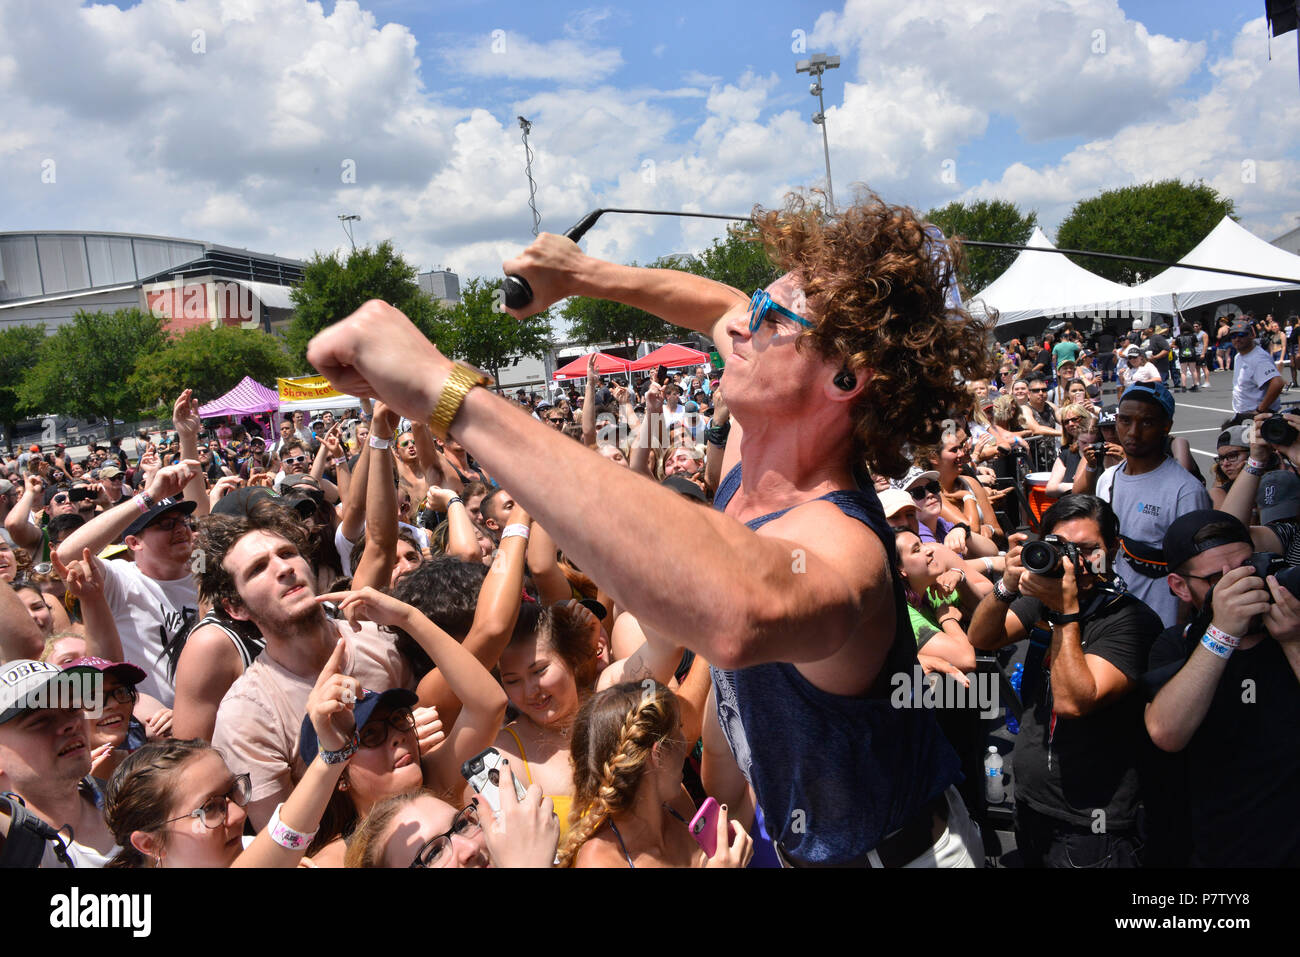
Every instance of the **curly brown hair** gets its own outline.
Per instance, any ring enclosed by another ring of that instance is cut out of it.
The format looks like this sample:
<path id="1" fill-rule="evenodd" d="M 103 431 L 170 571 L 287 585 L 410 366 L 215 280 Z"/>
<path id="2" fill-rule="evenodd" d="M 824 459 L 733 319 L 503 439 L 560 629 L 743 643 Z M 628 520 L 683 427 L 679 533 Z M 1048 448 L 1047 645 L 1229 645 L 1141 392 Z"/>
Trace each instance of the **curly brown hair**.
<path id="1" fill-rule="evenodd" d="M 753 210 L 760 237 L 773 263 L 800 279 L 809 314 L 817 318 L 817 326 L 799 336 L 798 347 L 810 344 L 824 357 L 874 372 L 855 405 L 855 456 L 883 475 L 901 474 L 907 467 L 904 446 L 935 442 L 949 409 L 965 400 L 963 380 L 987 377 L 991 370 L 983 323 L 946 303 L 947 290 L 959 273 L 963 254 L 959 242 L 938 239 L 938 233 L 910 208 L 886 205 L 876 194 L 860 188 L 853 205 L 831 216 L 814 194 L 791 193 L 782 210 Z"/>
<path id="2" fill-rule="evenodd" d="M 271 501 L 261 501 L 252 507 L 247 517 L 232 515 L 208 515 L 200 521 L 195 547 L 202 557 L 192 565 L 200 599 L 223 611 L 227 603 L 237 608 L 243 604 L 236 587 L 234 575 L 222 565 L 230 549 L 247 534 L 256 531 L 265 531 L 276 535 L 291 543 L 304 558 L 308 553 L 307 535 L 296 514 Z"/>

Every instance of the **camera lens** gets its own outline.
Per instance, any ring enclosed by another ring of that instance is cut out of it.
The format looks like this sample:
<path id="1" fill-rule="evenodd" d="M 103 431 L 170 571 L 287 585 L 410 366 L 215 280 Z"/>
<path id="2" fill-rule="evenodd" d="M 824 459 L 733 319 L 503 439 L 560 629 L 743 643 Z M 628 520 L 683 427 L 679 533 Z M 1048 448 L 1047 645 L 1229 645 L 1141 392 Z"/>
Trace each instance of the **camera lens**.
<path id="1" fill-rule="evenodd" d="M 1026 571 L 1036 575 L 1051 577 L 1060 577 L 1063 573 L 1060 566 L 1061 554 L 1051 543 L 1040 541 L 1025 544 L 1021 554 L 1021 561 Z"/>
<path id="2" fill-rule="evenodd" d="M 1260 427 L 1260 434 L 1263 439 L 1270 444 L 1286 446 L 1293 444 L 1298 436 L 1297 431 L 1285 421 L 1280 414 L 1275 414 L 1265 421 Z"/>

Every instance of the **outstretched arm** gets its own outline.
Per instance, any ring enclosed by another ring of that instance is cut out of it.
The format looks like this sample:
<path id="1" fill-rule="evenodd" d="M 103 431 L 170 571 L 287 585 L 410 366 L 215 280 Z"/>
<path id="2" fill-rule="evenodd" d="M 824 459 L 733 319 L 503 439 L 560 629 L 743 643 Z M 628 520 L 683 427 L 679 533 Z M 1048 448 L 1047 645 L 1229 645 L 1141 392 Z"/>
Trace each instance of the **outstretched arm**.
<path id="1" fill-rule="evenodd" d="M 472 389 L 460 405 L 451 433 L 508 488 L 512 489 L 579 567 L 599 569 L 603 585 L 620 605 L 638 614 L 645 626 L 676 635 L 721 668 L 744 667 L 766 661 L 815 662 L 828 658 L 862 629 L 863 614 L 888 600 L 884 552 L 874 534 L 829 503 L 813 502 L 774 521 L 758 535 L 734 519 L 706 510 L 570 441 L 485 389 Z M 350 317 L 319 334 L 310 345 L 309 360 L 343 391 L 383 395 L 397 410 L 417 420 L 427 420 L 437 406 L 452 365 L 398 310 L 373 299 Z M 655 275 L 636 291 L 608 288 L 602 294 L 636 304 L 659 290 L 674 308 L 660 311 L 691 313 L 696 317 L 736 302 L 734 294 L 721 299 L 693 281 L 676 288 L 671 278 Z M 644 562 L 643 554 L 692 553 L 702 574 L 682 578 L 672 568 Z M 589 501 L 601 501 L 607 528 L 600 535 L 590 534 Z M 541 299 L 582 291 L 547 282 Z M 589 494 L 580 500 L 565 493 L 580 475 Z"/>

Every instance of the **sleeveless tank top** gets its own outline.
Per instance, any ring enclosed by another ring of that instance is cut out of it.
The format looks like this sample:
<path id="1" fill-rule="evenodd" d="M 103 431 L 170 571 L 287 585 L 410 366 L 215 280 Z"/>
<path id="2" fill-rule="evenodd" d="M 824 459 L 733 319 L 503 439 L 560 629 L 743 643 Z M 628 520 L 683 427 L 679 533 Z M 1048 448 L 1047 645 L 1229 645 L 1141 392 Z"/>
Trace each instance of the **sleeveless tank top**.
<path id="1" fill-rule="evenodd" d="M 904 825 L 926 805 L 962 777 L 959 759 L 943 736 L 931 710 L 893 707 L 890 699 L 889 676 L 915 674 L 916 650 L 895 558 L 893 539 L 877 497 L 869 486 L 864 490 L 837 490 L 820 497 L 872 529 L 885 547 L 893 584 L 895 626 L 889 650 L 873 693 L 855 697 L 832 694 L 814 686 L 790 663 L 768 663 L 737 670 L 711 669 L 719 721 L 738 765 L 756 793 L 769 833 L 790 860 L 809 866 L 842 866 L 858 863 L 886 837 Z M 723 512 L 742 482 L 739 463 L 721 482 L 713 506 Z M 754 530 L 790 511 L 786 509 L 748 521 L 747 526 Z"/>

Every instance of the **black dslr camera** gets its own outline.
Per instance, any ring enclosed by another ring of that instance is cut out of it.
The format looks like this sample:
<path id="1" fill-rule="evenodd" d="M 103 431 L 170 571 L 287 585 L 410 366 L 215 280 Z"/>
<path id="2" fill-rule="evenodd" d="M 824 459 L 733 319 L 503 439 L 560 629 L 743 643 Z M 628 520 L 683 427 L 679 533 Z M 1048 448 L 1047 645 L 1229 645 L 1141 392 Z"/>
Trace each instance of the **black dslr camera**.
<path id="1" fill-rule="evenodd" d="M 1027 572 L 1044 577 L 1059 578 L 1063 576 L 1063 562 L 1068 561 L 1073 562 L 1077 568 L 1080 561 L 1080 553 L 1077 545 L 1054 534 L 1049 534 L 1038 540 L 1024 545 L 1021 554 L 1021 563 Z"/>
<path id="2" fill-rule="evenodd" d="M 1285 421 L 1281 412 L 1272 415 L 1260 425 L 1259 430 L 1260 437 L 1266 442 L 1275 445 L 1286 447 L 1292 445 L 1300 435 L 1295 428 Z"/>

